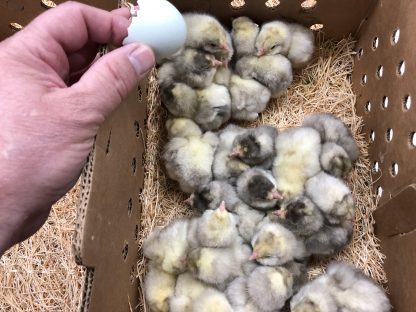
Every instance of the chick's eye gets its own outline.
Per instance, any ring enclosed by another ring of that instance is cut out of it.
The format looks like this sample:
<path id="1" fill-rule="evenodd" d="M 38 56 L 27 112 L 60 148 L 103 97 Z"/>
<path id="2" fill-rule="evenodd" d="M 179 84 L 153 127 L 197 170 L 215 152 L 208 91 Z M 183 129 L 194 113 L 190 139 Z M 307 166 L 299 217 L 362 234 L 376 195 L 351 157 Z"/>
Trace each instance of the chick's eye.
<path id="1" fill-rule="evenodd" d="M 269 49 L 273 50 L 281 45 L 278 44 L 276 44 L 270 47 L 272 48 Z"/>

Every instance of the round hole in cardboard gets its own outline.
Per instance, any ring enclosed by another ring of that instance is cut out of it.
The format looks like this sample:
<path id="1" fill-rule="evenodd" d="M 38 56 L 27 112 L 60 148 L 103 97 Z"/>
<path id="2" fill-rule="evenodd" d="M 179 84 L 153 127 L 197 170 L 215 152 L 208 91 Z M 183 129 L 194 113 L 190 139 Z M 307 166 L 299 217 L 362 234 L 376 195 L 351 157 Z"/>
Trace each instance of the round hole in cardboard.
<path id="1" fill-rule="evenodd" d="M 322 24 L 317 23 L 312 25 L 311 24 L 310 29 L 314 31 L 318 31 L 324 28 L 324 25 Z"/>
<path id="2" fill-rule="evenodd" d="M 391 175 L 394 177 L 396 177 L 398 173 L 399 169 L 399 167 L 397 163 L 393 162 L 391 168 Z"/>
<path id="3" fill-rule="evenodd" d="M 379 39 L 377 36 L 373 38 L 372 43 L 372 49 L 375 50 L 379 47 Z"/>
<path id="4" fill-rule="evenodd" d="M 370 141 L 373 142 L 375 141 L 375 132 L 376 131 L 372 130 L 370 132 Z"/>
<path id="5" fill-rule="evenodd" d="M 269 0 L 265 2 L 266 7 L 271 8 L 269 9 L 274 9 L 278 6 L 280 5 L 280 1 L 278 0 Z"/>
<path id="6" fill-rule="evenodd" d="M 397 73 L 399 76 L 403 76 L 403 75 L 405 71 L 405 61 L 401 60 L 403 61 L 400 61 L 397 67 Z"/>
<path id="7" fill-rule="evenodd" d="M 392 34 L 391 39 L 391 43 L 392 45 L 396 45 L 398 43 L 400 36 L 400 29 L 395 29 Z"/>
<path id="8" fill-rule="evenodd" d="M 410 145 L 412 148 L 416 147 L 416 132 L 414 131 L 410 133 L 409 140 Z"/>
<path id="9" fill-rule="evenodd" d="M 139 140 L 140 136 L 140 125 L 138 121 L 136 121 L 138 120 L 134 121 L 134 127 L 136 138 L 138 138 Z"/>
<path id="10" fill-rule="evenodd" d="M 377 197 L 381 197 L 383 193 L 383 188 L 380 186 L 378 186 L 377 189 Z"/>
<path id="11" fill-rule="evenodd" d="M 412 104 L 411 97 L 410 95 L 405 95 L 403 99 L 403 108 L 405 111 L 409 110 Z"/>
<path id="12" fill-rule="evenodd" d="M 23 29 L 23 26 L 21 24 L 14 22 L 13 23 L 9 23 L 9 26 L 12 30 L 17 31 Z"/>
<path id="13" fill-rule="evenodd" d="M 368 78 L 366 74 L 363 74 L 361 81 L 361 84 L 364 85 L 367 83 Z"/>
<path id="14" fill-rule="evenodd" d="M 128 202 L 128 208 L 127 206 L 128 210 L 128 215 L 130 218 L 132 211 L 132 198 L 130 198 Z"/>
<path id="15" fill-rule="evenodd" d="M 132 162 L 132 166 L 131 164 L 132 168 L 132 174 L 135 175 L 137 167 L 137 162 L 135 157 L 133 157 Z"/>
<path id="16" fill-rule="evenodd" d="M 122 256 L 124 261 L 126 261 L 128 254 L 128 243 L 126 240 L 124 243 L 124 246 L 122 250 Z"/>
<path id="17" fill-rule="evenodd" d="M 371 102 L 369 101 L 367 101 L 365 105 L 365 108 L 366 112 L 371 112 Z"/>
<path id="18" fill-rule="evenodd" d="M 379 167 L 379 162 L 377 161 L 376 160 L 373 164 L 373 172 L 379 172 L 380 168 Z"/>
<path id="19" fill-rule="evenodd" d="M 389 100 L 387 96 L 383 96 L 381 104 L 383 109 L 387 109 L 389 104 Z"/>
<path id="20" fill-rule="evenodd" d="M 50 0 L 41 0 L 41 4 L 44 8 L 48 8 L 47 9 L 56 7 L 56 3 Z"/>
<path id="21" fill-rule="evenodd" d="M 245 1 L 243 0 L 233 0 L 230 4 L 231 8 L 236 9 L 242 8 L 245 4 Z"/>
<path id="22" fill-rule="evenodd" d="M 363 48 L 359 48 L 357 52 L 357 58 L 360 60 L 364 53 L 364 49 Z"/>
<path id="23" fill-rule="evenodd" d="M 385 68 L 381 65 L 379 65 L 376 72 L 376 77 L 379 79 L 381 79 L 383 75 L 384 69 Z"/>
<path id="24" fill-rule="evenodd" d="M 386 140 L 389 142 L 391 142 L 393 138 L 393 129 L 389 128 L 388 128 L 386 132 Z"/>
<path id="25" fill-rule="evenodd" d="M 306 11 L 307 11 L 311 10 L 315 8 L 317 4 L 317 0 L 306 0 L 301 3 L 301 8 Z"/>
<path id="26" fill-rule="evenodd" d="M 139 231 L 139 227 L 136 223 L 134 235 L 136 242 L 138 239 Z"/>
<path id="27" fill-rule="evenodd" d="M 111 140 L 112 131 L 110 130 L 108 137 L 106 149 L 106 154 L 108 155 L 110 150 Z"/>

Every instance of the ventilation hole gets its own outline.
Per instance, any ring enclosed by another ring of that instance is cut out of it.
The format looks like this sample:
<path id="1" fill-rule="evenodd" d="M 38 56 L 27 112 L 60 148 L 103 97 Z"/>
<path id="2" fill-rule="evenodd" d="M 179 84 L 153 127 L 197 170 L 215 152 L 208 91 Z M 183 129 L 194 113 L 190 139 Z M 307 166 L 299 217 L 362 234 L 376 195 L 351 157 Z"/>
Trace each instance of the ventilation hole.
<path id="1" fill-rule="evenodd" d="M 393 161 L 391 168 L 391 174 L 393 177 L 397 176 L 399 168 L 398 164 L 394 162 Z"/>
<path id="2" fill-rule="evenodd" d="M 389 142 L 391 142 L 393 138 L 393 129 L 389 128 L 388 128 L 386 132 L 386 140 Z"/>
<path id="3" fill-rule="evenodd" d="M 416 132 L 411 132 L 410 136 L 409 137 L 409 141 L 410 145 L 412 148 L 416 147 Z"/>
<path id="4" fill-rule="evenodd" d="M 123 246 L 122 252 L 123 260 L 126 261 L 128 254 L 128 243 L 126 240 L 124 243 L 124 248 Z"/>
<path id="5" fill-rule="evenodd" d="M 377 189 L 377 197 L 381 197 L 383 193 L 383 188 L 380 186 L 378 186 Z"/>
<path id="6" fill-rule="evenodd" d="M 404 74 L 405 70 L 405 61 L 401 60 L 403 61 L 400 61 L 397 67 L 397 73 L 400 77 L 401 76 Z"/>
<path id="7" fill-rule="evenodd" d="M 56 7 L 56 3 L 50 0 L 41 0 L 41 4 L 43 7 L 48 9 Z"/>
<path id="8" fill-rule="evenodd" d="M 362 85 L 365 85 L 367 82 L 367 76 L 365 73 L 362 77 L 361 82 Z"/>
<path id="9" fill-rule="evenodd" d="M 140 139 L 138 138 L 140 138 L 140 125 L 138 121 L 134 121 L 134 125 L 136 138 Z"/>
<path id="10" fill-rule="evenodd" d="M 404 110 L 409 110 L 411 106 L 412 102 L 411 104 L 411 97 L 410 95 L 406 95 L 403 99 L 403 104 Z"/>
<path id="11" fill-rule="evenodd" d="M 378 48 L 379 44 L 379 39 L 378 37 L 374 37 L 372 43 L 372 49 L 375 50 Z"/>
<path id="12" fill-rule="evenodd" d="M 133 175 L 135 175 L 137 167 L 137 162 L 135 156 L 132 161 L 132 171 Z"/>
<path id="13" fill-rule="evenodd" d="M 136 276 L 135 278 L 135 267 L 133 264 L 130 271 L 130 276 L 129 280 L 130 278 L 130 283 L 133 284 L 135 280 Z"/>
<path id="14" fill-rule="evenodd" d="M 318 31 L 322 29 L 323 29 L 324 25 L 322 24 L 316 23 L 318 24 L 314 24 L 310 26 L 310 29 L 314 31 Z"/>
<path id="15" fill-rule="evenodd" d="M 130 198 L 128 202 L 128 208 L 127 206 L 128 210 L 128 215 L 130 218 L 132 211 L 132 199 Z"/>
<path id="16" fill-rule="evenodd" d="M 266 7 L 267 7 L 271 9 L 275 9 L 276 7 L 280 5 L 280 1 L 278 0 L 269 0 L 265 3 Z"/>
<path id="17" fill-rule="evenodd" d="M 382 107 L 383 109 L 387 109 L 389 104 L 389 100 L 387 96 L 383 96 L 382 101 Z"/>
<path id="18" fill-rule="evenodd" d="M 245 5 L 245 1 L 243 0 L 233 0 L 230 4 L 233 9 L 237 9 L 241 8 Z"/>
<path id="19" fill-rule="evenodd" d="M 140 202 L 141 204 L 142 198 L 143 189 L 141 188 L 140 187 L 138 196 L 139 200 L 139 204 Z"/>
<path id="20" fill-rule="evenodd" d="M 12 23 L 10 23 L 9 26 L 12 30 L 17 31 L 21 30 L 22 28 L 23 30 L 23 26 L 18 23 L 14 22 Z"/>
<path id="21" fill-rule="evenodd" d="M 381 65 L 379 65 L 377 69 L 376 76 L 378 79 L 382 78 L 384 70 L 384 67 Z"/>
<path id="22" fill-rule="evenodd" d="M 306 11 L 307 11 L 311 10 L 315 8 L 317 4 L 317 0 L 306 0 L 301 3 L 301 8 Z"/>
<path id="23" fill-rule="evenodd" d="M 371 102 L 369 101 L 367 101 L 365 107 L 365 108 L 367 112 L 371 112 Z"/>
<path id="24" fill-rule="evenodd" d="M 107 53 L 108 53 L 108 46 L 107 44 L 103 44 L 99 46 L 99 56 L 101 57 Z"/>
<path id="25" fill-rule="evenodd" d="M 375 132 L 376 131 L 372 130 L 370 132 L 370 141 L 373 142 L 375 141 Z"/>
<path id="26" fill-rule="evenodd" d="M 150 95 L 149 94 L 149 88 L 147 85 L 146 90 L 146 96 Z"/>
<path id="27" fill-rule="evenodd" d="M 376 160 L 373 164 L 373 172 L 379 172 L 380 168 L 379 167 L 379 162 L 377 161 Z"/>
<path id="28" fill-rule="evenodd" d="M 400 36 L 400 29 L 397 29 L 393 31 L 391 38 L 391 43 L 392 45 L 396 45 L 398 43 Z"/>
<path id="29" fill-rule="evenodd" d="M 138 239 L 139 231 L 139 227 L 137 224 L 135 227 L 134 237 L 137 242 Z"/>
<path id="30" fill-rule="evenodd" d="M 107 142 L 106 150 L 106 154 L 108 154 L 110 150 L 111 139 L 112 131 L 110 130 Z"/>
<path id="31" fill-rule="evenodd" d="M 142 99 L 143 93 L 140 84 L 138 87 L 138 100 L 141 101 L 142 101 Z"/>
<path id="32" fill-rule="evenodd" d="M 362 55 L 363 57 L 364 52 L 363 48 L 359 48 L 358 52 L 357 53 L 357 58 L 360 59 L 361 59 Z"/>

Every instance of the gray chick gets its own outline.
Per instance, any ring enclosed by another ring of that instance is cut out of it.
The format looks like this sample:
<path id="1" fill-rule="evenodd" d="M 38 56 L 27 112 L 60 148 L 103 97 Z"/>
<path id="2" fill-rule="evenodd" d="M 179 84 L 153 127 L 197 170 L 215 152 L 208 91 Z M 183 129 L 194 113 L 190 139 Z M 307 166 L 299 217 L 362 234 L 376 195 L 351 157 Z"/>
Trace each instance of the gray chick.
<path id="1" fill-rule="evenodd" d="M 190 119 L 188 118 L 171 118 L 166 121 L 166 122 L 165 126 L 168 133 L 168 138 L 170 139 L 176 137 L 180 137 L 201 136 L 202 132 L 198 125 Z"/>
<path id="2" fill-rule="evenodd" d="M 276 188 L 276 180 L 270 172 L 258 167 L 254 167 L 245 171 L 237 180 L 237 193 L 239 196 L 245 203 L 254 208 L 264 210 L 271 209 L 277 205 L 283 198 Z"/>
<path id="3" fill-rule="evenodd" d="M 255 128 L 249 129 L 246 132 L 239 135 L 234 139 L 230 156 L 238 158 L 251 166 L 258 166 L 266 169 L 270 169 L 276 153 L 275 146 L 275 142 L 278 132 L 276 128 L 268 125 L 261 125 Z"/>
<path id="4" fill-rule="evenodd" d="M 215 56 L 217 60 L 224 61 L 230 59 L 233 53 L 233 48 L 231 43 L 231 39 L 229 34 L 219 22 L 217 19 L 212 16 L 206 14 L 192 13 L 187 13 L 183 15 L 187 26 L 187 36 L 185 46 L 197 49 L 202 50 Z"/>
<path id="5" fill-rule="evenodd" d="M 354 201 L 350 190 L 343 180 L 339 179 L 322 171 L 316 175 L 307 180 L 305 184 L 305 193 L 319 208 L 324 214 L 328 221 L 332 224 L 338 224 L 344 220 L 353 220 L 354 216 Z"/>
<path id="6" fill-rule="evenodd" d="M 194 209 L 201 213 L 208 209 L 216 209 L 221 203 L 223 201 L 225 202 L 225 206 L 228 211 L 235 211 L 235 206 L 241 202 L 233 186 L 225 181 L 214 180 L 207 184 L 202 186 L 195 192 L 194 192 L 186 202 Z"/>
<path id="7" fill-rule="evenodd" d="M 339 145 L 332 142 L 328 142 L 323 144 L 321 153 L 320 158 L 320 162 L 322 167 L 324 171 L 330 174 L 340 178 L 344 177 L 351 171 L 352 167 L 351 159 L 343 148 Z"/>
<path id="8" fill-rule="evenodd" d="M 232 157 L 230 155 L 232 151 L 233 142 L 237 136 L 247 131 L 248 130 L 237 126 L 233 124 L 230 124 L 218 133 L 219 139 L 219 144 L 215 154 L 213 165 L 213 175 L 216 180 L 223 180 L 227 181 L 231 184 L 235 184 L 236 180 L 241 173 L 250 168 L 250 166 L 238 158 Z"/>
<path id="9" fill-rule="evenodd" d="M 244 56 L 238 60 L 235 66 L 235 72 L 243 78 L 249 79 L 250 78 L 255 80 L 268 88 L 271 92 L 272 97 L 276 97 L 288 88 L 293 79 L 292 68 L 290 61 L 285 57 L 281 55 L 270 55 L 261 57 L 253 56 Z"/>
<path id="10" fill-rule="evenodd" d="M 256 52 L 255 47 L 255 43 L 257 36 L 259 32 L 259 25 L 253 22 L 250 18 L 246 17 L 239 17 L 234 19 L 232 23 L 232 30 L 231 35 L 233 40 L 236 56 L 238 58 L 247 55 L 254 55 Z"/>
<path id="11" fill-rule="evenodd" d="M 207 132 L 202 135 L 183 137 L 173 137 L 165 146 L 162 155 L 163 160 L 169 177 L 179 183 L 181 190 L 187 193 L 191 193 L 198 189 L 201 186 L 206 184 L 212 180 L 212 164 L 214 159 L 214 155 L 218 142 L 217 136 L 211 132 Z"/>
<path id="12" fill-rule="evenodd" d="M 353 137 L 350 129 L 339 119 L 333 115 L 329 113 L 319 113 L 306 116 L 303 123 L 303 126 L 314 128 L 319 132 L 321 137 L 322 143 L 331 142 L 335 143 L 342 147 L 348 155 L 351 161 L 354 162 L 357 160 L 359 152 L 356 142 Z"/>
<path id="13" fill-rule="evenodd" d="M 262 222 L 266 215 L 265 212 L 260 211 L 252 208 L 241 201 L 235 206 L 234 212 L 238 217 L 238 231 L 240 235 L 244 240 L 245 242 L 250 243 L 255 233 L 256 229 L 260 222 Z"/>
<path id="14" fill-rule="evenodd" d="M 264 111 L 271 96 L 269 89 L 253 79 L 244 79 L 237 75 L 232 75 L 231 78 L 229 87 L 231 96 L 231 118 L 238 120 L 245 120 L 252 121 L 258 118 L 259 114 Z"/>
<path id="15" fill-rule="evenodd" d="M 231 98 L 227 87 L 216 84 L 212 84 L 206 88 L 196 91 L 198 100 L 198 109 L 193 116 L 192 119 L 205 131 L 217 129 L 231 118 Z"/>

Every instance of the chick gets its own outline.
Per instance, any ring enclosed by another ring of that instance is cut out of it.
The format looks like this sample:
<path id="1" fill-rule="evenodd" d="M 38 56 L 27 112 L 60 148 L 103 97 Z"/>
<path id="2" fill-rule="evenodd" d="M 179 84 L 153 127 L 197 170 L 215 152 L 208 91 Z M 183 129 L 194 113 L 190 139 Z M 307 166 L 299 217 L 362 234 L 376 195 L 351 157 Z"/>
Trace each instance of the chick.
<path id="1" fill-rule="evenodd" d="M 318 278 L 313 281 L 307 284 L 300 289 L 298 293 L 293 296 L 290 302 L 290 312 L 339 312 L 337 305 L 327 288 L 324 280 Z"/>
<path id="2" fill-rule="evenodd" d="M 226 211 L 225 206 L 224 200 L 216 210 L 206 210 L 202 216 L 198 219 L 197 236 L 201 246 L 204 247 L 229 247 L 235 240 L 238 235 L 237 226 L 237 218 L 233 214 Z"/>
<path id="3" fill-rule="evenodd" d="M 271 95 L 270 91 L 263 85 L 252 79 L 244 79 L 237 75 L 232 75 L 230 80 L 231 108 L 231 118 L 238 120 L 245 120 L 252 121 L 258 118 L 259 114 L 264 111 Z"/>
<path id="4" fill-rule="evenodd" d="M 341 178 L 347 175 L 351 171 L 352 167 L 351 160 L 345 150 L 339 145 L 331 142 L 327 142 L 322 145 L 322 149 L 320 157 L 320 162 L 323 169 L 328 173 L 337 177 Z"/>
<path id="5" fill-rule="evenodd" d="M 255 305 L 260 308 L 261 311 L 270 312 L 279 310 L 283 307 L 287 299 L 292 296 L 293 278 L 292 274 L 286 269 L 282 267 L 266 267 L 260 266 L 253 271 L 248 278 L 247 283 L 248 294 Z"/>
<path id="6" fill-rule="evenodd" d="M 203 130 L 216 130 L 227 121 L 230 119 L 231 113 L 231 98 L 227 87 L 220 85 L 215 84 L 211 84 L 209 87 L 196 91 L 198 99 L 198 109 L 195 113 L 192 118 Z"/>
<path id="7" fill-rule="evenodd" d="M 301 259 L 306 255 L 303 243 L 290 231 L 283 226 L 277 223 L 273 223 L 269 222 L 264 224 L 260 223 L 257 231 L 254 235 L 251 244 L 253 248 L 253 252 L 249 260 L 255 260 L 263 265 L 274 266 L 284 264 L 295 259 Z"/>
<path id="8" fill-rule="evenodd" d="M 165 126 L 168 133 L 168 138 L 170 139 L 176 137 L 183 137 L 198 136 L 202 135 L 202 132 L 198 125 L 191 120 L 192 119 L 184 118 L 171 118 L 166 121 L 166 122 Z"/>
<path id="9" fill-rule="evenodd" d="M 194 312 L 234 312 L 230 304 L 225 295 L 216 289 L 211 288 L 206 290 L 193 302 L 191 311 Z"/>
<path id="10" fill-rule="evenodd" d="M 285 130 L 278 135 L 275 144 L 277 155 L 273 164 L 273 173 L 277 180 L 277 188 L 285 198 L 300 195 L 304 192 L 304 184 L 306 180 L 319 172 L 320 168 L 319 156 L 321 151 L 320 137 L 318 132 L 311 128 L 293 128 Z"/>
<path id="11" fill-rule="evenodd" d="M 298 292 L 300 288 L 308 282 L 307 265 L 308 260 L 307 262 L 308 257 L 304 260 L 300 261 L 292 261 L 285 263 L 287 264 L 282 265 L 282 267 L 288 270 L 291 274 L 293 278 L 293 286 L 292 288 L 294 293 Z"/>
<path id="12" fill-rule="evenodd" d="M 281 55 L 270 55 L 268 56 L 259 57 L 253 56 L 244 56 L 237 61 L 235 67 L 235 72 L 243 78 L 249 79 L 253 79 L 265 86 L 270 90 L 272 97 L 276 97 L 281 93 L 286 90 L 293 80 L 292 67 L 290 61 L 285 57 Z"/>
<path id="13" fill-rule="evenodd" d="M 148 272 L 145 278 L 145 295 L 146 299 L 151 311 L 158 312 L 169 312 L 169 301 L 170 297 L 174 294 L 175 288 L 176 277 L 159 269 L 150 263 Z"/>
<path id="14" fill-rule="evenodd" d="M 251 301 L 248 295 L 247 284 L 247 276 L 241 276 L 234 279 L 228 286 L 225 292 L 226 295 L 234 310 L 248 311 L 253 312 L 258 310 Z M 247 309 L 250 304 L 253 309 Z"/>
<path id="15" fill-rule="evenodd" d="M 245 241 L 245 242 L 250 243 L 255 233 L 256 228 L 260 222 L 264 219 L 266 215 L 264 212 L 253 209 L 247 205 L 241 202 L 240 204 L 236 205 L 234 212 L 238 217 L 238 231 L 240 235 Z"/>
<path id="16" fill-rule="evenodd" d="M 217 60 L 229 59 L 233 51 L 230 41 L 229 35 L 227 32 L 217 19 L 212 16 L 206 14 L 192 13 L 185 13 L 183 16 L 187 26 L 187 37 L 184 46 L 205 51 L 206 52 L 215 56 Z"/>
<path id="17" fill-rule="evenodd" d="M 311 235 L 319 231 L 323 226 L 325 220 L 323 215 L 319 208 L 306 196 L 297 196 L 282 203 L 280 210 L 277 211 L 277 215 L 280 217 L 279 222 L 280 223 L 297 235 L 306 237 Z"/>
<path id="18" fill-rule="evenodd" d="M 227 67 L 226 66 L 222 66 L 222 67 L 217 68 L 216 74 L 215 74 L 213 82 L 219 85 L 226 86 L 227 88 L 230 84 L 231 77 L 232 75 L 232 71 Z"/>
<path id="19" fill-rule="evenodd" d="M 234 140 L 238 135 L 243 133 L 248 130 L 231 124 L 219 132 L 219 144 L 215 154 L 213 165 L 213 174 L 216 180 L 226 180 L 231 184 L 235 184 L 237 177 L 242 173 L 249 168 L 251 167 L 239 159 L 229 156 L 232 151 L 232 147 Z"/>
<path id="20" fill-rule="evenodd" d="M 216 58 L 212 55 L 196 49 L 188 48 L 183 48 L 181 52 L 174 57 L 173 62 L 175 70 L 175 78 L 178 82 L 182 82 L 193 88 L 206 88 L 212 83 L 218 66 L 222 66 L 222 62 L 215 59 Z"/>
<path id="21" fill-rule="evenodd" d="M 206 283 L 215 285 L 220 288 L 229 283 L 233 279 L 243 273 L 243 265 L 247 262 L 251 252 L 249 247 L 238 241 L 231 246 L 226 248 L 198 248 L 191 251 L 188 256 L 189 257 L 188 266 L 189 271 L 196 277 L 202 281 L 206 282 Z"/>
<path id="22" fill-rule="evenodd" d="M 333 262 L 328 266 L 327 273 L 329 280 L 328 284 L 329 291 L 332 295 L 340 311 L 369 312 L 386 312 L 391 311 L 391 306 L 388 298 L 383 289 L 351 264 L 344 262 Z"/>
<path id="23" fill-rule="evenodd" d="M 306 181 L 305 186 L 305 193 L 319 208 L 324 214 L 331 224 L 337 224 L 344 220 L 352 220 L 354 216 L 354 204 L 353 197 L 350 190 L 346 184 L 340 179 L 321 171 L 311 178 Z"/>
<path id="24" fill-rule="evenodd" d="M 237 180 L 237 192 L 239 196 L 245 203 L 254 208 L 264 210 L 270 209 L 276 206 L 279 201 L 283 199 L 282 195 L 277 190 L 276 185 L 276 181 L 271 172 L 265 170 L 257 167 L 253 167 L 245 171 Z"/>
<path id="25" fill-rule="evenodd" d="M 358 147 L 355 141 L 349 128 L 339 119 L 333 115 L 328 113 L 319 113 L 306 116 L 303 123 L 304 126 L 315 128 L 320 134 L 323 143 L 330 142 L 336 143 L 343 148 L 348 155 L 351 161 L 355 162 L 358 157 L 359 152 Z"/>
<path id="26" fill-rule="evenodd" d="M 228 182 L 215 180 L 199 188 L 199 190 L 193 193 L 190 197 L 186 202 L 196 210 L 201 213 L 208 209 L 216 209 L 220 204 L 223 200 L 225 202 L 225 206 L 228 211 L 234 211 L 236 205 L 240 203 L 240 199 L 239 199 L 235 190 Z"/>
<path id="27" fill-rule="evenodd" d="M 188 229 L 189 221 L 186 219 L 178 219 L 161 229 L 157 229 L 152 232 L 145 241 L 143 245 L 143 252 L 145 257 L 153 261 L 153 263 L 167 273 L 176 274 L 183 273 L 186 269 L 186 260 L 188 249 Z"/>
<path id="28" fill-rule="evenodd" d="M 276 128 L 266 125 L 261 125 L 257 127 L 250 129 L 236 137 L 233 142 L 231 156 L 236 157 L 240 159 L 251 166 L 259 166 L 269 170 L 271 166 L 276 153 L 275 148 L 275 140 L 278 133 Z"/>
<path id="29" fill-rule="evenodd" d="M 171 296 L 169 304 L 170 304 L 170 312 L 191 312 L 193 302 L 206 290 L 210 288 L 208 285 L 196 279 L 188 272 L 178 275 L 176 283 L 174 294 Z"/>
<path id="30" fill-rule="evenodd" d="M 314 36 L 311 30 L 298 24 L 292 24 L 279 21 L 274 21 L 263 24 L 256 40 L 255 47 L 256 45 L 257 56 L 282 54 L 290 60 L 294 68 L 299 68 L 304 66 L 311 60 L 314 50 Z"/>
<path id="31" fill-rule="evenodd" d="M 233 41 L 235 49 L 236 57 L 239 58 L 246 55 L 253 55 L 256 53 L 255 48 L 255 43 L 257 36 L 259 32 L 259 26 L 255 23 L 248 17 L 239 17 L 234 19 L 232 23 L 232 30 L 231 34 Z"/>
<path id="32" fill-rule="evenodd" d="M 214 158 L 214 154 L 219 140 L 213 132 L 207 132 L 201 136 L 177 137 L 172 138 L 165 146 L 163 152 L 162 157 L 169 177 L 179 183 L 181 190 L 187 193 L 191 193 L 196 190 L 201 186 L 211 181 L 212 177 L 212 171 L 211 169 Z"/>

